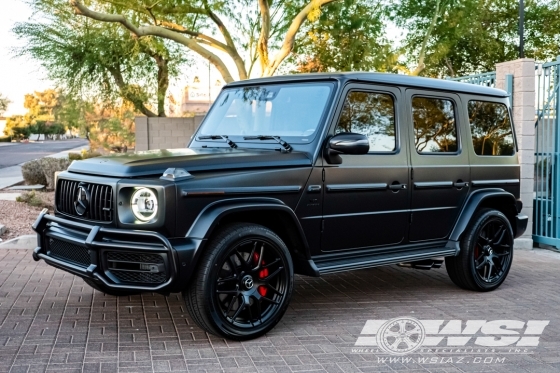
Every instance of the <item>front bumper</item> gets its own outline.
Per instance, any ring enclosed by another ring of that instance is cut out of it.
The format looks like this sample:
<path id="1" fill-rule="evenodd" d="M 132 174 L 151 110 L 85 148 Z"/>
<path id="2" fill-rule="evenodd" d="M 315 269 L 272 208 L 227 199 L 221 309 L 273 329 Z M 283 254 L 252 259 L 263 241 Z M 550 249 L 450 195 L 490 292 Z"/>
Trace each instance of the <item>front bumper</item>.
<path id="1" fill-rule="evenodd" d="M 151 231 L 116 229 L 70 221 L 48 214 L 46 209 L 41 212 L 33 226 L 37 234 L 38 243 L 32 254 L 35 260 L 43 260 L 48 264 L 84 278 L 89 279 L 110 289 L 149 291 L 165 293 L 181 290 L 184 276 L 179 269 L 188 267 L 199 245 L 198 241 L 185 238 L 171 240 L 159 233 Z"/>
<path id="2" fill-rule="evenodd" d="M 517 238 L 521 236 L 526 230 L 528 223 L 528 216 L 526 215 L 518 214 L 516 217 L 516 225 L 515 238 Z"/>

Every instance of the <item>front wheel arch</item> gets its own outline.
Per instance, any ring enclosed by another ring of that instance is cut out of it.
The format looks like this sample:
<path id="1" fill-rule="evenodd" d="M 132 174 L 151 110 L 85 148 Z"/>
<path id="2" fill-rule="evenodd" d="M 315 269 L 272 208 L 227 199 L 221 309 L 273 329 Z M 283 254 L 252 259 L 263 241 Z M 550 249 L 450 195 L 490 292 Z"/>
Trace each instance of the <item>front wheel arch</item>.
<path id="1" fill-rule="evenodd" d="M 236 223 L 259 224 L 275 232 L 287 245 L 291 255 L 296 273 L 315 277 L 319 277 L 319 272 L 311 258 L 310 249 L 304 232 L 293 210 L 279 200 L 271 198 L 257 198 L 253 199 L 239 199 L 222 201 L 208 206 L 200 213 L 187 234 L 189 238 L 197 238 L 203 240 L 193 256 L 191 262 L 186 270 L 188 274 L 187 280 L 190 281 L 191 273 L 196 270 L 199 260 L 207 245 L 215 233 L 223 226 Z"/>

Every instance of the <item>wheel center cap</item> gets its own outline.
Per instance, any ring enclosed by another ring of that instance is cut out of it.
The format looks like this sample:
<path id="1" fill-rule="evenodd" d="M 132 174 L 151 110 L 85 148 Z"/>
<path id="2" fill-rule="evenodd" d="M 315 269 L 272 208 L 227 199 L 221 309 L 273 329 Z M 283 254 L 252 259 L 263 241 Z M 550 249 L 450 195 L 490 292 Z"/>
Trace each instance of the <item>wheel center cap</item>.
<path id="1" fill-rule="evenodd" d="M 243 286 L 248 290 L 249 290 L 254 287 L 254 282 L 252 276 L 248 275 L 247 275 L 243 277 L 242 282 Z"/>

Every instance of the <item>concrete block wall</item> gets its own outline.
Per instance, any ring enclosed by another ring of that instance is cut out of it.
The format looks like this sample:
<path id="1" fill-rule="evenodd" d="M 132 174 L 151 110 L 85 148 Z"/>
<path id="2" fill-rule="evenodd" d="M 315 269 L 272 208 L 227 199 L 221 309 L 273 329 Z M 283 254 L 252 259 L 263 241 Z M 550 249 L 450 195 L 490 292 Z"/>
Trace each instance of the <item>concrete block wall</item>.
<path id="1" fill-rule="evenodd" d="M 502 63 L 496 65 L 496 86 L 501 89 L 505 89 L 505 78 L 506 74 L 513 74 L 513 119 L 516 131 L 517 139 L 519 150 L 519 159 L 521 166 L 521 198 L 524 206 L 522 213 L 529 216 L 528 228 L 523 236 L 516 240 L 516 247 L 532 249 L 533 200 L 535 152 L 535 63 L 534 59 L 525 58 Z"/>
<path id="2" fill-rule="evenodd" d="M 136 132 L 136 150 L 142 151 L 146 150 L 161 149 L 183 148 L 187 146 L 192 136 L 202 121 L 205 115 L 198 115 L 194 117 L 182 118 L 158 118 L 139 117 L 135 118 Z"/>

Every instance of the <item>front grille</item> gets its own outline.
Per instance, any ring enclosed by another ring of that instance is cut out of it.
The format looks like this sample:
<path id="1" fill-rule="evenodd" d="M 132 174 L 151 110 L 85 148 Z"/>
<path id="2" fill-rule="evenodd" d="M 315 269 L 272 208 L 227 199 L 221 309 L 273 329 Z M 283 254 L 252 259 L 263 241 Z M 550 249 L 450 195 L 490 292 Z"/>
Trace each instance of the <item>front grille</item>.
<path id="1" fill-rule="evenodd" d="M 87 267 L 91 264 L 91 260 L 90 255 L 85 247 L 77 245 L 60 240 L 48 237 L 48 246 L 47 255 L 51 257 L 75 264 L 80 266 Z"/>
<path id="2" fill-rule="evenodd" d="M 141 283 L 160 284 L 166 282 L 165 263 L 163 255 L 144 253 L 120 252 L 111 251 L 106 254 L 107 261 L 109 270 L 119 281 L 129 283 Z"/>
<path id="3" fill-rule="evenodd" d="M 58 182 L 56 194 L 56 203 L 58 211 L 66 214 L 90 220 L 109 222 L 113 221 L 113 189 L 110 185 L 105 185 L 86 183 L 77 181 L 60 179 Z M 75 203 L 77 199 L 79 186 L 82 186 L 88 190 L 90 199 L 89 200 L 88 207 L 83 215 L 79 215 L 76 210 Z"/>
<path id="4" fill-rule="evenodd" d="M 165 273 L 157 273 L 141 272 L 123 271 L 113 270 L 110 272 L 122 282 L 145 283 L 157 284 L 164 283 L 166 279 Z"/>

